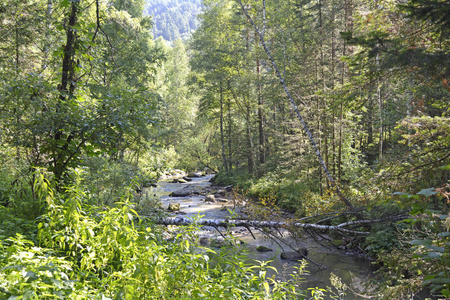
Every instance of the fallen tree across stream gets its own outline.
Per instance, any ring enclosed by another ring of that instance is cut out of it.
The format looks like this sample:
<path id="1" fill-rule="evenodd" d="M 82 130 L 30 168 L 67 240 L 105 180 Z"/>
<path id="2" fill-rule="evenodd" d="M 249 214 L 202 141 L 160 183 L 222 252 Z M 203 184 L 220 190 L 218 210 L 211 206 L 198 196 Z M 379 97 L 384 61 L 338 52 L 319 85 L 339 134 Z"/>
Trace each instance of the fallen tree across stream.
<path id="1" fill-rule="evenodd" d="M 268 228 L 279 229 L 283 228 L 287 229 L 292 227 L 297 228 L 310 229 L 324 231 L 333 231 L 345 234 L 368 235 L 370 232 L 351 229 L 347 228 L 365 227 L 366 225 L 389 221 L 399 221 L 408 217 L 402 214 L 400 215 L 395 215 L 384 218 L 372 220 L 358 220 L 345 222 L 338 225 L 321 225 L 313 223 L 292 222 L 278 221 L 263 221 L 240 219 L 194 219 L 182 217 L 171 217 L 155 218 L 143 217 L 149 219 L 157 224 L 168 226 L 169 225 L 186 226 L 194 224 L 199 226 L 224 227 L 222 228 L 239 227 L 244 227 L 248 229 L 252 227 L 257 228 Z"/>

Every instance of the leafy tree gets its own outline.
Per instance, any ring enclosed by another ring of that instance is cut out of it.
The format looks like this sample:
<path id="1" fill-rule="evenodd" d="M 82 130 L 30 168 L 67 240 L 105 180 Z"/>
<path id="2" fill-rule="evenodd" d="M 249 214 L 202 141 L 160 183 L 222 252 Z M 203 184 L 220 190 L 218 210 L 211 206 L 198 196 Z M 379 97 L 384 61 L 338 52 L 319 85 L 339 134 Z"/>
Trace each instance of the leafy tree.
<path id="1" fill-rule="evenodd" d="M 143 2 L 134 3 L 136 11 L 121 11 L 113 5 L 122 6 L 120 1 L 111 6 L 97 1 L 92 6 L 85 6 L 83 1 L 62 1 L 50 11 L 40 0 L 36 15 L 41 15 L 51 19 L 53 24 L 61 24 L 51 29 L 54 36 L 51 44 L 44 42 L 48 32 L 35 32 L 38 41 L 45 45 L 44 50 L 34 68 L 8 65 L 1 66 L 3 74 L 10 74 L 14 77 L 2 76 L 1 86 L 4 141 L 26 151 L 29 163 L 32 167 L 46 166 L 53 174 L 56 182 L 60 183 L 67 178 L 69 168 L 77 166 L 85 155 L 113 154 L 143 143 L 144 138 L 149 138 L 149 131 L 157 118 L 154 114 L 157 97 L 151 91 L 152 67 L 161 56 L 154 50 L 149 32 L 149 19 L 137 14 Z M 115 30 L 113 36 L 111 30 L 120 24 L 130 35 L 124 35 L 125 30 Z M 49 64 L 43 72 L 36 73 L 40 66 Z M 46 52 L 53 54 L 46 63 Z M 31 28 L 31 24 L 23 23 L 24 28 Z M 134 60 L 130 53 L 142 58 Z M 110 18 L 101 18 L 106 12 Z M 28 9 L 35 6 L 24 6 Z M 61 43 L 63 47 L 57 47 Z"/>

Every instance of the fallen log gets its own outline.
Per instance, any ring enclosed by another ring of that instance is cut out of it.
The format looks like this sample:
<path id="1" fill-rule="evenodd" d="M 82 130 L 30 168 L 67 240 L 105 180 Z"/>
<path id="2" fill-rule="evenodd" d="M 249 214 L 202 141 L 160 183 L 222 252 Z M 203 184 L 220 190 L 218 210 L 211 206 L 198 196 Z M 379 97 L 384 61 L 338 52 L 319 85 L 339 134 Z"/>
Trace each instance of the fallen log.
<path id="1" fill-rule="evenodd" d="M 389 221 L 401 220 L 407 218 L 407 216 L 401 215 L 397 215 L 381 219 L 371 220 L 359 220 L 342 223 L 338 225 L 322 225 L 311 223 L 272 221 L 263 221 L 234 219 L 200 219 L 194 220 L 190 218 L 183 217 L 147 218 L 159 225 L 166 225 L 187 226 L 193 224 L 200 226 L 223 227 L 223 228 L 236 227 L 243 227 L 248 228 L 252 227 L 257 228 L 272 228 L 277 229 L 294 227 L 308 229 L 328 231 L 334 231 L 346 234 L 368 235 L 371 232 L 361 231 L 345 228 L 350 226 L 352 227 Z"/>

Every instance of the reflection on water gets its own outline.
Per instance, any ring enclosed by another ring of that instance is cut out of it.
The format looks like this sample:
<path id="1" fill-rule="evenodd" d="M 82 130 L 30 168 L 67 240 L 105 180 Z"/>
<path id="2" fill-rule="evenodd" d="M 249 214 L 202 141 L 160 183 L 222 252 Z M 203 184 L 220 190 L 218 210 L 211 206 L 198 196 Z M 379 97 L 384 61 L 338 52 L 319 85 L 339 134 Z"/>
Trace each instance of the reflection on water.
<path id="1" fill-rule="evenodd" d="M 340 277 L 342 281 L 360 294 L 364 294 L 365 286 L 371 276 L 370 261 L 352 255 L 348 255 L 332 247 L 324 247 L 307 235 L 300 241 L 289 240 L 286 232 L 281 232 L 289 243 L 294 243 L 296 248 L 306 247 L 308 251 L 308 258 L 325 266 L 325 270 L 309 262 L 307 269 L 310 273 L 304 276 L 305 280 L 303 288 L 314 287 L 324 288 L 331 286 L 330 281 L 331 272 Z M 189 193 L 207 191 L 211 185 L 209 181 L 213 175 L 195 178 L 191 182 L 183 183 L 171 183 L 167 180 L 159 182 L 158 186 L 163 189 L 164 195 L 160 200 L 166 209 L 170 203 L 180 203 L 180 212 L 172 213 L 173 216 L 196 217 L 200 215 L 207 219 L 228 219 L 233 208 L 233 202 L 224 203 L 220 202 L 210 203 L 204 201 L 205 197 L 197 195 L 182 197 L 169 197 L 170 192 L 181 191 Z M 243 241 L 252 259 L 260 261 L 272 260 L 271 265 L 277 269 L 279 273 L 278 278 L 286 280 L 299 263 L 280 259 L 281 246 L 288 250 L 289 248 L 275 243 L 257 230 L 250 232 L 244 228 L 231 228 L 229 233 L 239 240 Z M 203 227 L 198 233 L 200 237 L 206 237 L 210 239 L 220 236 L 215 228 Z M 353 293 L 348 290 L 345 299 L 366 299 Z M 269 252 L 259 252 L 255 249 L 259 244 L 274 250 Z M 233 213 L 239 216 L 239 211 Z M 223 228 L 223 234 L 227 233 Z"/>

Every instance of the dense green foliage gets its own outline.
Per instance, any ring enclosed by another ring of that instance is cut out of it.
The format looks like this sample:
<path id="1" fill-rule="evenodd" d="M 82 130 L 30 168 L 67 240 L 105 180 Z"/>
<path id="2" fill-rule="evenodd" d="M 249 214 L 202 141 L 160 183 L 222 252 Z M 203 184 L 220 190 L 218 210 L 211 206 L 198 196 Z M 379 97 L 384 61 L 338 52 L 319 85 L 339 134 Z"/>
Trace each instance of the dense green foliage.
<path id="1" fill-rule="evenodd" d="M 0 68 L 0 282 L 0 299 L 183 299 L 187 298 L 302 299 L 340 298 L 319 289 L 299 290 L 297 275 L 284 284 L 266 276 L 266 263 L 249 264 L 243 249 L 231 247 L 217 251 L 199 246 L 193 228 L 162 228 L 138 215 L 162 215 L 158 189 L 143 190 L 174 167 L 190 171 L 206 168 L 219 172 L 215 181 L 236 186 L 254 200 L 269 201 L 311 222 L 328 213 L 322 224 L 331 225 L 355 221 L 355 230 L 371 231 L 367 237 L 329 236 L 343 246 L 374 256 L 380 275 L 377 294 L 386 299 L 405 299 L 426 288 L 439 297 L 450 297 L 449 258 L 450 101 L 449 4 L 447 0 L 372 1 L 298 0 L 274 1 L 205 0 L 201 1 L 164 0 L 5 0 L 0 2 L 0 37 Z M 337 195 L 286 98 L 262 42 L 267 47 L 317 143 L 319 153 L 343 194 Z M 387 220 L 377 225 L 357 225 L 361 218 Z M 344 197 L 359 213 L 349 213 Z M 245 15 L 240 4 L 247 10 L 257 29 Z"/>
<path id="2" fill-rule="evenodd" d="M 201 9 L 201 0 L 147 0 L 146 8 L 146 12 L 153 17 L 153 32 L 156 37 L 161 37 L 167 41 L 174 41 L 178 39 L 187 40 L 198 26 L 197 16 Z"/>
<path id="3" fill-rule="evenodd" d="M 256 266 L 244 263 L 243 249 L 235 248 L 220 252 L 198 246 L 194 232 L 195 228 L 181 228 L 170 233 L 170 238 L 164 237 L 161 229 L 147 222 L 138 220 L 138 216 L 126 198 L 105 210 L 87 206 L 93 200 L 76 188 L 69 190 L 63 197 L 54 194 L 41 174 L 37 179 L 36 189 L 46 205 L 46 212 L 38 219 L 39 243 L 32 242 L 30 232 L 23 229 L 28 238 L 20 234 L 3 240 L 0 245 L 0 298 L 5 299 L 88 299 L 215 299 L 221 298 L 260 299 L 270 297 L 274 299 L 286 299 L 294 297 L 302 297 L 302 291 L 295 287 L 297 277 L 287 283 L 279 283 L 266 276 L 267 266 L 263 264 Z M 3 210 L 1 216 L 7 215 Z"/>
<path id="4" fill-rule="evenodd" d="M 347 199 L 360 211 L 363 218 L 388 218 L 392 214 L 407 212 L 414 205 L 433 209 L 441 214 L 443 220 L 448 220 L 446 198 L 448 194 L 450 173 L 444 166 L 450 164 L 449 105 L 450 101 L 448 20 L 449 16 L 448 1 L 411 0 L 401 4 L 388 0 L 371 2 L 365 1 L 299 0 L 281 1 L 242 1 L 256 27 L 250 22 L 240 6 L 241 1 L 213 0 L 204 2 L 204 11 L 200 16 L 201 24 L 191 40 L 193 78 L 192 82 L 200 94 L 199 119 L 209 124 L 208 135 L 216 137 L 208 143 L 209 161 L 222 171 L 216 181 L 237 186 L 255 198 L 274 197 L 281 206 L 304 217 L 333 212 L 345 212 L 348 207 L 334 191 L 286 97 L 262 43 L 262 37 L 303 118 L 315 138 L 326 166 Z M 372 227 L 372 233 L 365 239 L 351 241 L 349 245 L 366 251 L 378 259 L 384 274 L 394 274 L 386 285 L 395 287 L 381 292 L 387 299 L 407 297 L 421 289 L 421 281 L 426 285 L 443 283 L 432 292 L 446 294 L 447 273 L 428 275 L 420 261 L 431 260 L 430 268 L 449 261 L 442 253 L 434 254 L 436 259 L 414 256 L 400 246 L 411 242 L 411 237 L 403 233 L 419 229 L 391 223 Z M 430 188 L 438 194 L 430 196 L 431 202 L 423 203 L 415 197 L 398 199 L 392 194 L 400 191 L 414 193 Z M 403 264 L 395 264 L 398 258 L 385 253 L 399 250 L 398 255 L 405 253 Z M 423 236 L 427 245 L 446 242 Z M 400 271 L 405 275 L 408 288 L 401 289 Z M 408 265 L 413 259 L 418 265 L 414 268 Z M 433 222 L 424 217 L 423 223 Z M 447 234 L 449 229 L 440 229 Z"/>

